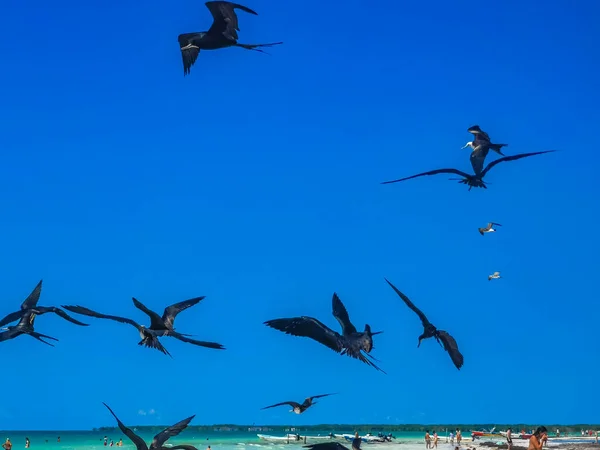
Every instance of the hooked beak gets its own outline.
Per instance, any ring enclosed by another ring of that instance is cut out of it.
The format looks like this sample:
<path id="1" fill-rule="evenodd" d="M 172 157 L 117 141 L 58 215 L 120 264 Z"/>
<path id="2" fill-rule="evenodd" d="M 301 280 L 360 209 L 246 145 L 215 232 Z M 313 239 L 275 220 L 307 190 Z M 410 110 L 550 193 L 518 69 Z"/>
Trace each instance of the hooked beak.
<path id="1" fill-rule="evenodd" d="M 470 143 L 465 144 L 462 148 L 461 146 L 461 149 L 464 149 L 468 147 Z"/>
<path id="2" fill-rule="evenodd" d="M 383 333 L 383 331 L 380 331 L 376 332 L 372 332 L 371 334 L 372 336 Z"/>

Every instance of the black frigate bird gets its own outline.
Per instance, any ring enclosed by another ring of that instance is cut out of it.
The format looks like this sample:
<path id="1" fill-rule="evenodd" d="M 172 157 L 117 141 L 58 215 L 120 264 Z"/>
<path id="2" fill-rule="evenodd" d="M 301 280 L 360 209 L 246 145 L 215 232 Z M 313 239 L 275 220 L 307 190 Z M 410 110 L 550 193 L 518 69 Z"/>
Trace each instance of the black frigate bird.
<path id="1" fill-rule="evenodd" d="M 21 306 L 20 310 L 9 314 L 0 321 L 0 328 L 12 322 L 23 319 L 21 318 L 32 313 L 36 315 L 40 315 L 48 313 L 54 313 L 66 320 L 81 326 L 88 326 L 88 324 L 82 323 L 71 317 L 62 310 L 55 307 L 46 307 L 37 305 L 41 294 L 42 285 L 42 281 L 41 279 L 34 289 L 24 301 Z"/>
<path id="2" fill-rule="evenodd" d="M 440 343 L 450 356 L 456 368 L 460 370 L 464 361 L 463 355 L 459 351 L 458 346 L 455 340 L 450 334 L 443 330 L 439 330 L 433 325 L 429 321 L 422 311 L 421 311 L 413 304 L 409 298 L 400 291 L 386 278 L 385 280 L 402 299 L 410 309 L 414 311 L 420 318 L 424 328 L 423 334 L 420 335 L 418 339 L 418 348 L 423 339 L 431 338 L 435 338 L 438 343 Z"/>
<path id="3" fill-rule="evenodd" d="M 149 309 L 138 300 L 136 298 L 132 298 L 134 305 L 150 317 L 151 323 L 149 329 L 153 331 L 156 336 L 170 336 L 185 342 L 199 346 L 216 349 L 225 349 L 222 345 L 217 343 L 186 338 L 190 335 L 180 333 L 174 330 L 174 320 L 178 313 L 190 307 L 195 305 L 206 297 L 202 296 L 183 301 L 166 307 L 161 318 L 156 312 Z"/>
<path id="4" fill-rule="evenodd" d="M 307 316 L 275 319 L 264 322 L 267 326 L 291 335 L 310 338 L 328 347 L 338 353 L 358 359 L 380 371 L 386 373 L 366 357 L 377 360 L 369 354 L 374 349 L 372 336 L 383 332 L 372 332 L 369 325 L 365 324 L 364 332 L 358 332 L 350 321 L 348 312 L 335 292 L 332 299 L 332 313 L 342 327 L 342 334 L 335 332 L 318 320 Z"/>
<path id="5" fill-rule="evenodd" d="M 318 443 L 306 445 L 303 446 L 303 448 L 307 448 L 313 450 L 351 450 L 345 446 L 338 442 L 321 442 L 323 443 Z"/>
<path id="6" fill-rule="evenodd" d="M 88 308 L 77 305 L 63 305 L 62 307 L 72 312 L 79 314 L 102 319 L 107 319 L 132 325 L 137 329 L 142 340 L 137 345 L 143 345 L 147 347 L 156 349 L 165 354 L 171 356 L 164 346 L 160 342 L 157 335 L 154 331 L 143 326 L 131 319 L 118 316 L 107 315 L 96 312 Z"/>
<path id="7" fill-rule="evenodd" d="M 267 53 L 257 47 L 270 47 L 276 45 L 282 44 L 282 42 L 263 44 L 242 44 L 237 42 L 238 36 L 237 31 L 239 31 L 238 19 L 235 9 L 239 9 L 254 15 L 258 15 L 256 12 L 242 5 L 225 1 L 210 1 L 205 3 L 213 17 L 213 22 L 208 31 L 203 32 L 183 33 L 178 36 L 182 57 L 184 69 L 184 76 L 190 73 L 191 68 L 194 64 L 199 54 L 200 50 L 213 50 L 235 46 L 251 50 Z"/>
<path id="8" fill-rule="evenodd" d="M 483 169 L 483 165 L 490 149 L 493 150 L 502 156 L 506 156 L 502 153 L 501 148 L 509 144 L 492 144 L 487 133 L 481 130 L 478 125 L 475 125 L 466 130 L 470 133 L 474 135 L 474 141 L 467 142 L 463 148 L 471 147 L 473 151 L 471 152 L 470 161 L 475 174 L 479 174 Z"/>
<path id="9" fill-rule="evenodd" d="M 16 338 L 21 335 L 26 334 L 46 344 L 54 347 L 54 345 L 42 339 L 43 338 L 58 341 L 58 339 L 50 336 L 35 332 L 33 327 L 36 315 L 35 313 L 29 312 L 23 315 L 17 325 L 4 328 L 4 332 L 0 333 L 0 342 Z"/>
<path id="10" fill-rule="evenodd" d="M 483 171 L 470 175 L 457 169 L 451 168 L 446 168 L 433 170 L 404 178 L 383 182 L 380 184 L 387 184 L 399 182 L 427 175 L 433 175 L 442 173 L 455 174 L 464 178 L 459 179 L 459 183 L 465 184 L 469 186 L 469 191 L 474 187 L 484 188 L 488 189 L 483 179 L 490 169 L 500 163 L 506 161 L 512 161 L 527 157 L 546 153 L 555 152 L 555 150 L 547 150 L 549 151 L 544 151 L 512 155 L 503 157 L 489 163 Z M 449 180 L 457 180 L 452 178 Z"/>
<path id="11" fill-rule="evenodd" d="M 187 418 L 165 429 L 156 435 L 154 437 L 150 446 L 148 447 L 146 443 L 141 437 L 134 433 L 131 429 L 124 425 L 108 405 L 103 402 L 103 404 L 110 412 L 116 420 L 120 429 L 134 444 L 137 450 L 167 450 L 167 448 L 173 450 L 197 450 L 197 448 L 191 445 L 182 444 L 165 447 L 164 445 L 169 438 L 179 435 L 188 425 L 195 415 Z"/>
<path id="12" fill-rule="evenodd" d="M 305 411 L 310 407 L 319 402 L 313 402 L 313 399 L 318 398 L 329 396 L 334 394 L 323 394 L 321 395 L 317 395 L 309 397 L 304 400 L 302 404 L 292 401 L 287 401 L 279 403 L 262 408 L 262 410 L 284 405 L 290 405 L 293 409 L 289 411 L 297 414 L 301 414 Z"/>

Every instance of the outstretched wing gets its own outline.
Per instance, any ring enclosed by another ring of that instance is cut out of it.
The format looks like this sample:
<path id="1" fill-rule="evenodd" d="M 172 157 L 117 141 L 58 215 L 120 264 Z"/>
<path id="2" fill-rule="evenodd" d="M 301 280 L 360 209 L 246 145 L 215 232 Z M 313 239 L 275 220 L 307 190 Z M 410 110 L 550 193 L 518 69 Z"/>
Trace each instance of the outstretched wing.
<path id="1" fill-rule="evenodd" d="M 218 343 L 206 341 L 202 341 L 191 339 L 176 332 L 169 332 L 168 336 L 170 336 L 180 340 L 180 341 L 188 343 L 199 346 L 215 349 L 225 349 L 225 347 Z"/>
<path id="2" fill-rule="evenodd" d="M 555 150 L 547 150 L 549 151 L 544 151 L 528 153 L 519 154 L 508 156 L 503 157 L 495 160 L 488 164 L 481 174 L 481 179 L 485 176 L 488 171 L 496 165 L 502 162 L 516 160 L 527 157 L 546 153 L 555 152 Z"/>
<path id="3" fill-rule="evenodd" d="M 289 405 L 293 407 L 294 408 L 299 408 L 301 405 L 299 403 L 292 401 L 285 401 L 287 402 L 283 402 L 272 405 L 262 408 L 260 409 L 262 410 L 271 408 L 284 405 Z"/>
<path id="4" fill-rule="evenodd" d="M 392 288 L 402 299 L 410 309 L 414 311 L 418 315 L 421 320 L 424 327 L 427 327 L 430 323 L 427 318 L 422 311 L 415 306 L 410 299 L 393 285 L 386 277 L 385 280 Z"/>
<path id="5" fill-rule="evenodd" d="M 464 177 L 469 177 L 471 176 L 459 170 L 451 168 L 446 168 L 442 169 L 439 169 L 426 172 L 411 176 L 395 180 L 383 182 L 380 184 L 387 184 L 399 182 L 418 177 L 429 175 L 434 175 L 438 174 L 443 173 L 455 174 Z"/>
<path id="6" fill-rule="evenodd" d="M 198 45 L 193 41 L 198 35 L 198 33 L 185 33 L 178 36 L 178 37 L 184 70 L 184 76 L 189 74 L 198 57 L 200 50 Z"/>
<path id="7" fill-rule="evenodd" d="M 316 319 L 306 316 L 299 317 L 275 319 L 264 322 L 267 326 L 291 335 L 310 338 L 322 344 L 339 353 L 343 348 L 341 336 Z"/>
<path id="8" fill-rule="evenodd" d="M 147 446 L 143 439 L 132 431 L 131 429 L 124 425 L 112 410 L 107 404 L 103 402 L 103 404 L 110 412 L 117 421 L 118 425 L 120 429 L 134 444 L 138 450 L 148 450 Z"/>
<path id="9" fill-rule="evenodd" d="M 347 335 L 358 332 L 354 326 L 350 321 L 348 313 L 345 307 L 335 292 L 332 299 L 332 313 L 339 323 L 342 328 L 342 334 Z"/>
<path id="10" fill-rule="evenodd" d="M 24 333 L 20 327 L 16 326 L 14 327 L 13 327 L 8 330 L 0 332 L 0 342 L 12 339 Z"/>
<path id="11" fill-rule="evenodd" d="M 493 225 L 498 226 L 502 226 L 502 225 L 498 223 L 490 222 L 488 225 L 488 227 L 495 226 Z"/>
<path id="12" fill-rule="evenodd" d="M 178 435 L 187 427 L 189 423 L 196 415 L 193 415 L 165 429 L 156 435 L 155 435 L 153 440 L 150 446 L 150 450 L 154 449 L 158 449 L 162 448 L 164 443 L 170 438 Z"/>
<path id="13" fill-rule="evenodd" d="M 331 393 L 329 394 L 324 394 L 312 396 L 305 399 L 304 403 L 312 402 L 313 399 L 324 397 L 332 395 L 335 395 L 335 393 Z"/>
<path id="14" fill-rule="evenodd" d="M 304 445 L 303 448 L 308 448 L 312 450 L 349 450 L 347 447 L 337 442 L 324 442 L 322 443 L 318 443 L 314 444 Z"/>
<path id="15" fill-rule="evenodd" d="M 41 292 L 42 286 L 42 281 L 41 279 L 34 289 L 24 301 L 21 306 L 21 310 L 31 309 L 36 306 L 39 300 Z"/>
<path id="16" fill-rule="evenodd" d="M 21 310 L 11 313 L 7 315 L 1 320 L 0 321 L 0 327 L 3 327 L 8 324 L 15 321 L 20 320 L 28 314 L 24 313 L 22 309 Z"/>
<path id="17" fill-rule="evenodd" d="M 138 300 L 132 296 L 132 299 L 134 306 L 146 314 L 150 317 L 151 323 L 150 328 L 157 330 L 164 330 L 165 328 L 163 321 L 159 315 L 155 312 L 149 309 Z"/>
<path id="18" fill-rule="evenodd" d="M 474 173 L 477 174 L 481 173 L 483 169 L 483 165 L 487 156 L 489 152 L 489 146 L 480 146 L 475 150 L 471 152 L 470 158 L 470 162 L 472 166 Z"/>
<path id="19" fill-rule="evenodd" d="M 67 314 L 61 309 L 56 307 L 37 307 L 33 309 L 36 310 L 39 315 L 47 313 L 54 313 L 66 320 L 77 325 L 84 326 L 89 326 L 89 324 L 83 323 L 73 318 Z"/>
<path id="20" fill-rule="evenodd" d="M 458 348 L 458 346 L 454 338 L 444 330 L 438 330 L 438 336 L 442 343 L 444 348 L 450 356 L 455 366 L 460 370 L 463 364 L 464 359 Z"/>
<path id="21" fill-rule="evenodd" d="M 132 325 L 139 330 L 141 326 L 136 322 L 131 319 L 126 318 L 118 316 L 108 315 L 103 314 L 99 313 L 87 308 L 77 305 L 60 305 L 65 309 L 75 313 L 97 318 L 106 319 L 117 321 L 122 323 L 126 323 Z"/>
<path id="22" fill-rule="evenodd" d="M 222 34 L 227 38 L 233 40 L 238 40 L 237 30 L 239 32 L 238 19 L 234 9 L 240 9 L 250 14 L 257 15 L 256 12 L 242 5 L 237 4 L 224 1 L 210 1 L 205 3 L 205 4 L 213 16 L 213 23 L 207 33 L 218 33 Z"/>
<path id="23" fill-rule="evenodd" d="M 162 318 L 167 328 L 173 328 L 175 318 L 179 313 L 188 308 L 195 305 L 205 298 L 205 296 L 201 296 L 176 303 L 165 308 Z"/>

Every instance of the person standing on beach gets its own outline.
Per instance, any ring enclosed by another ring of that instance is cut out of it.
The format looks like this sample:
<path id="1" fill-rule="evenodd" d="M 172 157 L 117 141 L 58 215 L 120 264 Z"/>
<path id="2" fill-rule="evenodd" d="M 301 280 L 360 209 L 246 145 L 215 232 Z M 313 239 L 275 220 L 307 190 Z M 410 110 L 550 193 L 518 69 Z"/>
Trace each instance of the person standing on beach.
<path id="1" fill-rule="evenodd" d="M 451 443 L 453 446 L 454 442 L 454 435 L 451 431 L 449 434 L 450 445 Z"/>
<path id="2" fill-rule="evenodd" d="M 437 430 L 436 432 L 434 429 L 433 438 L 433 448 L 437 448 L 438 438 Z"/>
<path id="3" fill-rule="evenodd" d="M 25 448 L 29 448 L 30 446 L 30 441 L 28 437 L 26 437 L 25 442 Z"/>
<path id="4" fill-rule="evenodd" d="M 107 436 L 104 436 L 104 444 L 102 445 L 107 446 Z"/>
<path id="5" fill-rule="evenodd" d="M 529 445 L 528 450 L 541 450 L 543 443 L 544 439 L 547 439 L 547 429 L 543 426 L 539 426 L 530 438 L 529 441 Z"/>
<path id="6" fill-rule="evenodd" d="M 460 446 L 462 438 L 461 431 L 458 429 L 456 429 L 456 436 L 457 446 Z"/>
<path id="7" fill-rule="evenodd" d="M 361 450 L 361 440 L 358 432 L 355 432 L 355 436 L 352 442 L 352 449 L 355 450 Z"/>
<path id="8" fill-rule="evenodd" d="M 509 427 L 507 431 L 506 437 L 507 439 L 508 450 L 511 450 L 512 448 L 512 428 Z"/>
<path id="9" fill-rule="evenodd" d="M 426 449 L 430 449 L 431 447 L 431 441 L 429 431 L 427 430 L 425 434 Z"/>
<path id="10" fill-rule="evenodd" d="M 4 449 L 5 450 L 11 450 L 12 448 L 12 443 L 9 438 L 6 438 L 6 440 L 4 444 L 2 444 L 2 446 Z"/>

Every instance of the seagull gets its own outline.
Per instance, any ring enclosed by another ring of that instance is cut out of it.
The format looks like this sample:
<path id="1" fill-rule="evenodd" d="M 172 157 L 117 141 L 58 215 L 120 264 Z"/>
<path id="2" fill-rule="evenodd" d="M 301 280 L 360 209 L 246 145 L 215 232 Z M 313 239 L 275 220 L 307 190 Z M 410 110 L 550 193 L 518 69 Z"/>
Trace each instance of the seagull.
<path id="1" fill-rule="evenodd" d="M 358 332 L 350 320 L 346 309 L 335 292 L 332 299 L 332 313 L 342 327 L 342 336 L 314 318 L 306 316 L 275 319 L 264 322 L 267 326 L 294 336 L 308 337 L 328 347 L 338 353 L 355 358 L 373 367 L 379 371 L 386 373 L 366 357 L 377 360 L 368 354 L 374 349 L 372 336 L 383 332 L 372 332 L 370 327 L 367 323 L 363 332 Z"/>
<path id="2" fill-rule="evenodd" d="M 213 17 L 213 22 L 208 31 L 203 32 L 183 33 L 178 36 L 182 57 L 184 69 L 184 76 L 190 73 L 191 68 L 194 64 L 199 54 L 200 50 L 214 50 L 228 47 L 235 46 L 250 50 L 267 53 L 257 47 L 269 47 L 282 44 L 282 42 L 263 44 L 242 44 L 237 42 L 239 29 L 238 24 L 238 19 L 235 9 L 239 9 L 254 15 L 258 15 L 256 12 L 242 5 L 225 1 L 209 1 L 205 3 Z"/>
<path id="3" fill-rule="evenodd" d="M 420 318 L 424 328 L 424 333 L 418 337 L 418 348 L 423 339 L 434 337 L 439 344 L 447 351 L 457 369 L 460 369 L 463 365 L 464 359 L 458 348 L 458 346 L 455 340 L 450 334 L 443 330 L 439 330 L 433 325 L 429 321 L 422 311 L 421 311 L 413 304 L 409 298 L 400 291 L 386 278 L 385 280 L 402 299 L 410 309 L 414 311 Z"/>
<path id="4" fill-rule="evenodd" d="M 463 149 L 469 147 L 473 149 L 470 156 L 470 162 L 475 173 L 478 174 L 483 170 L 483 165 L 490 149 L 493 150 L 502 156 L 504 156 L 500 149 L 508 144 L 492 144 L 488 135 L 480 129 L 479 125 L 474 125 L 467 130 L 468 132 L 473 134 L 475 138 L 474 141 L 467 142 L 462 148 Z"/>
<path id="5" fill-rule="evenodd" d="M 155 435 L 149 448 L 146 443 L 146 442 L 129 428 L 123 424 L 109 406 L 103 402 L 103 404 L 110 412 L 116 420 L 120 429 L 134 444 L 137 450 L 167 450 L 167 449 L 164 445 L 167 440 L 180 434 L 188 425 L 195 415 L 187 418 L 167 428 Z M 170 446 L 169 445 L 168 449 L 172 450 L 197 450 L 197 448 L 191 445 L 183 444 Z"/>
<path id="6" fill-rule="evenodd" d="M 488 277 L 488 281 L 491 281 L 491 279 L 497 279 L 501 278 L 500 274 L 501 273 L 497 271 L 490 275 Z"/>
<path id="7" fill-rule="evenodd" d="M 3 327 L 9 323 L 19 320 L 32 313 L 36 315 L 40 315 L 48 313 L 54 313 L 68 321 L 81 326 L 89 326 L 87 324 L 80 322 L 66 314 L 63 310 L 55 307 L 51 307 L 37 306 L 40 297 L 42 286 L 42 281 L 41 279 L 34 289 L 25 300 L 22 304 L 20 310 L 9 314 L 0 321 L 0 327 Z"/>
<path id="8" fill-rule="evenodd" d="M 387 184 L 399 182 L 418 177 L 429 175 L 433 175 L 442 173 L 455 174 L 464 178 L 459 179 L 459 183 L 465 184 L 469 186 L 469 191 L 474 187 L 484 188 L 488 189 L 483 179 L 489 170 L 501 162 L 517 160 L 522 158 L 547 153 L 553 152 L 556 150 L 549 150 L 547 151 L 543 151 L 506 156 L 498 159 L 488 164 L 484 170 L 479 173 L 475 173 L 474 175 L 470 175 L 457 169 L 451 168 L 446 168 L 433 170 L 415 175 L 395 180 L 382 182 L 381 184 Z"/>
<path id="9" fill-rule="evenodd" d="M 311 406 L 318 402 L 313 402 L 313 399 L 318 398 L 329 396 L 334 394 L 323 394 L 321 395 L 317 395 L 309 397 L 304 400 L 302 404 L 292 401 L 288 401 L 279 403 L 269 406 L 260 409 L 262 410 L 279 406 L 286 405 L 290 405 L 293 409 L 289 411 L 297 414 L 301 414 L 305 411 Z"/>
<path id="10" fill-rule="evenodd" d="M 323 443 L 318 443 L 306 445 L 303 446 L 303 448 L 308 448 L 312 450 L 351 450 L 347 447 L 343 445 L 338 442 L 321 442 Z"/>
<path id="11" fill-rule="evenodd" d="M 484 233 L 492 232 L 496 232 L 497 230 L 493 228 L 494 224 L 496 226 L 502 226 L 502 225 L 498 223 L 497 223 L 492 222 L 488 223 L 487 227 L 483 228 L 478 228 L 479 232 L 483 237 Z"/>
<path id="12" fill-rule="evenodd" d="M 26 334 L 50 346 L 54 347 L 54 345 L 41 339 L 43 338 L 58 341 L 56 338 L 35 332 L 33 327 L 36 314 L 31 312 L 26 312 L 21 318 L 19 322 L 16 326 L 11 326 L 3 328 L 4 332 L 0 333 L 0 342 L 6 340 L 13 339 L 21 335 Z"/>

